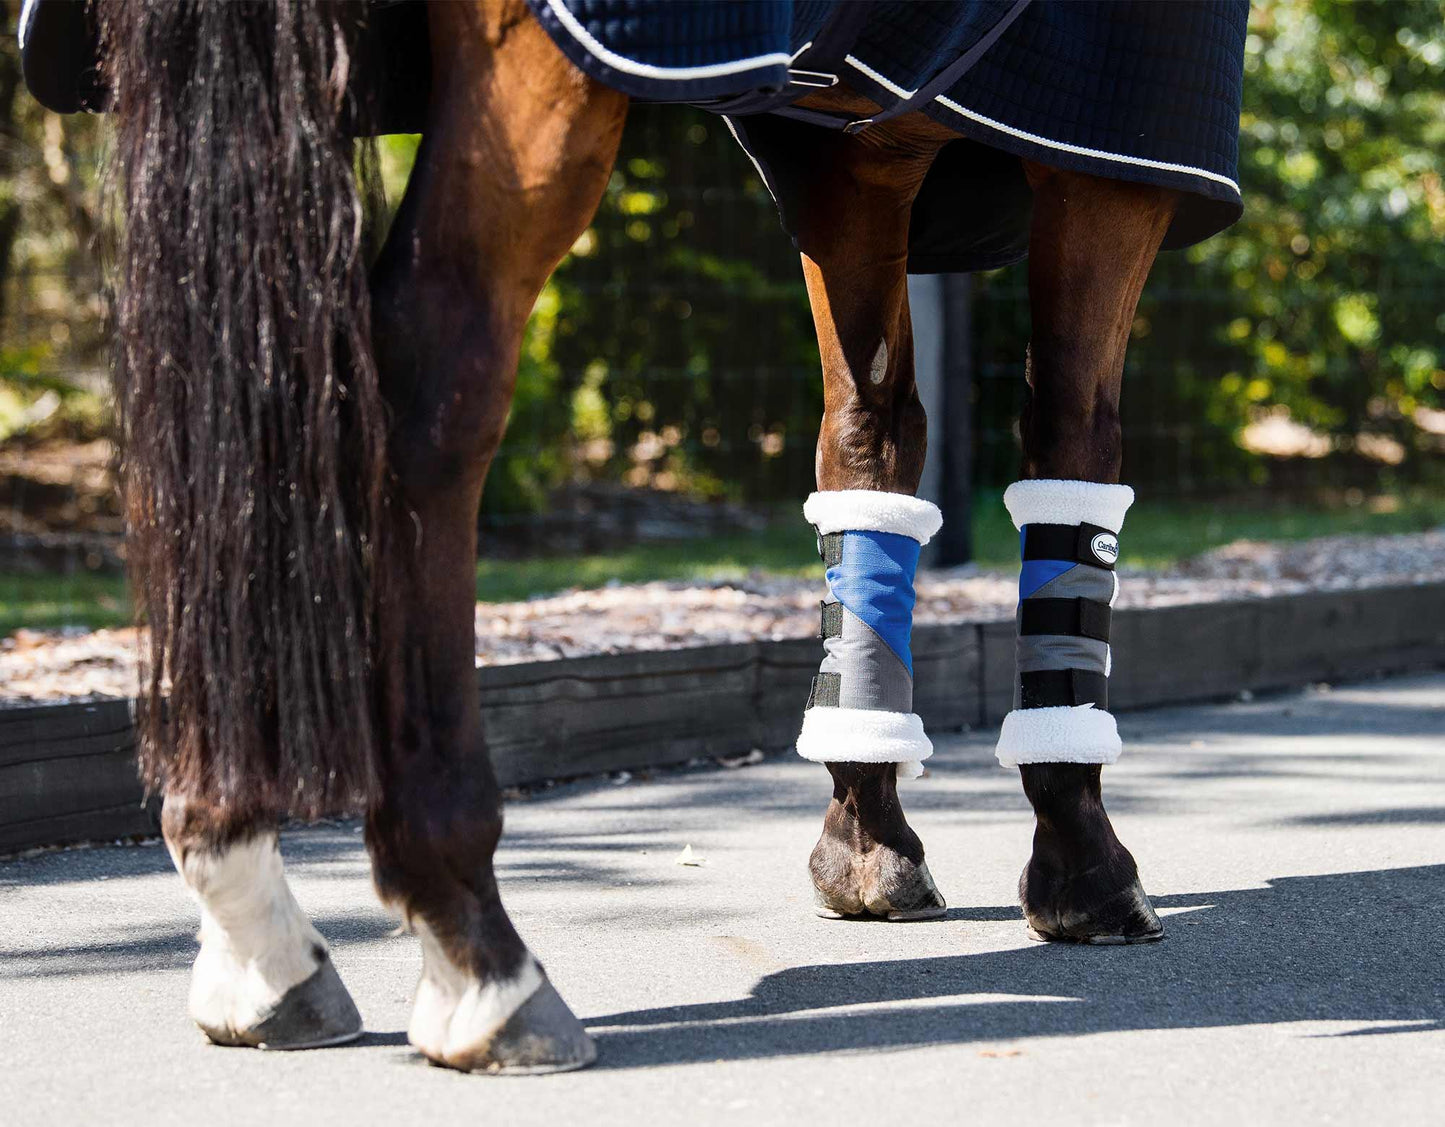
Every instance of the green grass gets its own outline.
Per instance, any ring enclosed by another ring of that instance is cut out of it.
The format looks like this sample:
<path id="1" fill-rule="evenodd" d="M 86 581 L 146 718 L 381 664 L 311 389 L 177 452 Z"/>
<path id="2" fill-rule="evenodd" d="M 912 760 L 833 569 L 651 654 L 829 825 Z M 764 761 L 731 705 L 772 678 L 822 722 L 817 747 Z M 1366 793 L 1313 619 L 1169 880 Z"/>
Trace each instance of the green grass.
<path id="1" fill-rule="evenodd" d="M 85 626 L 95 629 L 129 624 L 132 618 L 125 580 L 119 576 L 81 572 L 73 574 L 42 574 L 3 572 L 0 576 L 0 637 L 8 636 L 19 628 L 46 630 L 69 626 Z"/>
<path id="2" fill-rule="evenodd" d="M 818 563 L 815 537 L 801 519 L 791 526 L 779 522 L 764 531 L 680 542 L 647 544 L 595 555 L 517 560 L 482 560 L 478 566 L 478 598 L 490 602 L 506 602 L 577 587 L 596 588 L 615 580 L 624 583 L 670 580 L 689 581 L 741 579 L 758 570 L 773 575 L 811 575 Z"/>
<path id="3" fill-rule="evenodd" d="M 800 519 L 780 519 L 764 531 L 676 543 L 650 544 L 594 555 L 520 560 L 482 560 L 477 569 L 478 598 L 491 602 L 515 601 L 577 587 L 594 588 L 613 582 L 737 580 L 759 571 L 774 576 L 819 574 L 814 537 Z M 1132 508 L 1122 541 L 1125 565 L 1158 567 L 1238 539 L 1287 540 L 1338 534 L 1388 534 L 1445 526 L 1445 495 L 1400 498 L 1392 511 L 1376 511 L 1369 506 L 1250 508 L 1228 503 L 1141 501 Z M 123 579 L 84 573 L 63 576 L 0 573 L 0 638 L 20 627 L 53 629 L 64 626 L 104 627 L 125 624 L 131 618 Z M 975 552 L 980 565 L 1013 568 L 1017 562 L 1017 536 L 997 494 L 979 498 L 974 519 Z"/>
<path id="4" fill-rule="evenodd" d="M 1247 507 L 1238 502 L 1167 502 L 1139 500 L 1130 510 L 1120 541 L 1124 566 L 1162 567 L 1236 540 L 1296 540 L 1343 534 L 1379 535 L 1422 531 L 1445 526 L 1445 496 L 1423 494 L 1387 499 L 1394 511 L 1377 511 L 1366 503 L 1325 508 L 1294 505 Z M 979 498 L 974 510 L 975 558 L 983 565 L 1012 566 L 1017 562 L 1018 536 L 1001 501 L 1001 493 Z"/>
<path id="5" fill-rule="evenodd" d="M 483 561 L 478 568 L 478 598 L 490 602 L 505 602 L 577 587 L 599 587 L 616 578 L 619 582 L 738 579 L 758 570 L 774 575 L 816 575 L 819 568 L 814 537 L 800 519 L 794 522 L 780 521 L 762 532 L 671 544 L 642 545 L 617 552 L 589 556 L 511 561 Z M 1206 502 L 1138 502 L 1131 510 L 1121 544 L 1125 566 L 1161 567 L 1235 540 L 1297 540 L 1337 534 L 1382 534 L 1420 531 L 1445 525 L 1445 496 L 1392 499 L 1395 511 L 1374 511 L 1366 505 L 1313 508 L 1299 506 L 1244 508 L 1237 504 Z M 1018 536 L 997 493 L 979 497 L 974 512 L 974 541 L 976 561 L 984 566 L 1015 567 L 1018 561 Z"/>

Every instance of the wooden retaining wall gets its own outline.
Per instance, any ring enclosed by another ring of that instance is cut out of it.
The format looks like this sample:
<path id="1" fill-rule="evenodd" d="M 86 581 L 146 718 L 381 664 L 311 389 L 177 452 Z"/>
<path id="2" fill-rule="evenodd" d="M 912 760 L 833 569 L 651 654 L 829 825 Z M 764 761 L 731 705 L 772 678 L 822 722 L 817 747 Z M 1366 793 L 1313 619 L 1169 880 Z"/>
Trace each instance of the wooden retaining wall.
<path id="1" fill-rule="evenodd" d="M 482 668 L 478 671 L 486 729 L 494 762 L 503 785 L 680 763 L 696 757 L 785 750 L 797 735 L 803 703 L 822 651 L 817 640 L 802 639 L 620 654 Z M 1445 665 L 1445 582 L 1121 611 L 1114 616 L 1115 661 L 1110 690 L 1112 708 L 1125 710 Z M 127 701 L 0 709 L 0 853 L 40 846 L 156 833 L 156 804 L 144 805 L 133 765 L 133 738 Z M 930 731 L 997 724 L 1012 702 L 1014 624 L 1010 621 L 919 626 L 914 632 L 915 706 Z"/>

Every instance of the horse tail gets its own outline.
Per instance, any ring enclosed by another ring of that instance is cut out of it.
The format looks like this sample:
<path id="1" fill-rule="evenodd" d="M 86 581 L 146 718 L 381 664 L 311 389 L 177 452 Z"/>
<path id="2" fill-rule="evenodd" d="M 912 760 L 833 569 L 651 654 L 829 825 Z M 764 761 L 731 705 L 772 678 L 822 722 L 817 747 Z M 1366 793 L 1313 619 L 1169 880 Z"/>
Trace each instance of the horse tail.
<path id="1" fill-rule="evenodd" d="M 212 3 L 205 0 L 98 0 L 102 41 L 116 127 L 113 179 L 117 208 L 114 386 L 132 589 L 151 630 L 138 710 L 141 769 L 146 783 L 230 808 L 315 816 L 365 806 L 378 794 L 377 623 L 383 596 L 377 563 L 386 505 L 386 417 L 371 346 L 363 193 L 357 179 L 348 86 L 363 5 L 312 0 Z"/>

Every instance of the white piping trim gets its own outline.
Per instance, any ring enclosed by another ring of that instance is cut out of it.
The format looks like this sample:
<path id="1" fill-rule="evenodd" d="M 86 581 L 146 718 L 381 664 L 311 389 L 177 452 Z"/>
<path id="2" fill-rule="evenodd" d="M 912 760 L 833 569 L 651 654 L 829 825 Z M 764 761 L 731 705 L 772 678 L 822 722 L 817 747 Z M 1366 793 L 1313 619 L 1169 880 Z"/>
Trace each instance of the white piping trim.
<path id="1" fill-rule="evenodd" d="M 936 95 L 934 101 L 962 117 L 1022 140 L 1072 154 L 1163 171 L 1175 172 L 1197 176 L 1225 185 L 1240 195 L 1240 189 L 1237 182 L 1223 175 L 1201 168 L 1105 151 L 1054 140 L 1040 135 L 1016 128 L 966 108 L 945 95 Z M 895 95 L 905 99 L 912 97 L 918 91 L 905 89 L 852 55 L 847 55 L 845 61 Z"/>
<path id="2" fill-rule="evenodd" d="M 726 127 L 734 139 L 743 150 L 755 169 L 761 181 L 770 194 L 777 197 L 763 168 L 752 152 L 742 141 L 730 116 L 726 115 L 721 115 Z"/>
<path id="3" fill-rule="evenodd" d="M 942 525 L 941 511 L 933 503 L 909 495 L 869 490 L 818 491 L 809 496 L 803 508 L 804 517 L 822 535 L 843 532 L 873 531 L 908 536 L 922 544 L 928 543 Z"/>
<path id="4" fill-rule="evenodd" d="M 1122 744 L 1113 715 L 1090 704 L 1084 705 L 1037 708 L 1011 711 L 1004 718 L 996 750 L 997 761 L 1004 767 L 1015 767 L 1021 764 L 1047 763 L 1111 764 L 1117 761 L 1122 751 Z"/>
<path id="5" fill-rule="evenodd" d="M 24 0 L 18 23 L 18 43 L 20 50 L 24 50 L 34 18 L 38 10 L 38 0 Z"/>
<path id="6" fill-rule="evenodd" d="M 856 69 L 894 94 L 906 100 L 917 93 L 917 89 L 908 90 L 898 85 L 854 56 L 846 54 L 845 61 Z"/>
<path id="7" fill-rule="evenodd" d="M 1122 527 L 1127 511 L 1134 501 L 1134 491 L 1127 486 L 1074 480 L 1033 479 L 1013 483 L 1005 491 L 1003 499 L 1016 528 L 1035 523 L 1074 525 L 1084 523 L 1100 526 L 1118 535 Z"/>
<path id="8" fill-rule="evenodd" d="M 943 95 L 938 95 L 935 101 L 963 117 L 1020 139 L 1072 154 L 1163 171 L 1168 171 L 1198 176 L 1230 187 L 1237 195 L 1241 192 L 1238 183 L 1228 177 L 1202 168 L 1115 153 L 1057 141 L 1010 126 L 972 111 Z"/>
<path id="9" fill-rule="evenodd" d="M 683 81 L 731 75 L 772 65 L 789 65 L 792 60 L 788 54 L 780 52 L 729 62 L 689 67 L 663 67 L 639 62 L 613 52 L 593 37 L 566 7 L 562 0 L 548 0 L 548 7 L 562 25 L 583 48 L 600 61 L 618 71 L 640 77 L 674 81 Z"/>

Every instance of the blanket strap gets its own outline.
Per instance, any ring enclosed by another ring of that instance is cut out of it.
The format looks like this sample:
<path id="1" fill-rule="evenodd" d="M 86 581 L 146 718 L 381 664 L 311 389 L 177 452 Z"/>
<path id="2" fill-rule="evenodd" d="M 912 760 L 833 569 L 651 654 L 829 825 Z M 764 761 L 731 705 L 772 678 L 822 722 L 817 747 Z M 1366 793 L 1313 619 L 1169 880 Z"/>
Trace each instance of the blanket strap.
<path id="1" fill-rule="evenodd" d="M 898 101 L 869 118 L 845 122 L 841 127 L 845 133 L 856 134 L 871 126 L 922 108 L 932 102 L 936 96 L 950 90 L 963 76 L 997 41 L 1029 4 L 1031 0 L 1016 0 L 1013 4 L 993 26 L 971 47 L 908 97 Z"/>
<path id="2" fill-rule="evenodd" d="M 919 110 L 956 84 L 1020 16 L 1031 0 L 1015 0 L 996 23 L 973 45 L 905 99 L 900 99 L 871 117 L 857 120 L 792 104 L 814 89 L 836 86 L 849 54 L 874 6 L 861 0 L 841 0 L 806 50 L 796 58 L 789 70 L 790 84 L 779 91 L 761 91 L 700 104 L 711 111 L 736 116 L 763 113 L 772 113 L 805 123 L 855 134 L 876 124 Z"/>
<path id="3" fill-rule="evenodd" d="M 839 82 L 845 58 L 852 50 L 869 16 L 873 14 L 874 4 L 857 0 L 841 0 L 834 8 L 809 45 L 791 62 L 788 85 L 779 90 L 767 89 L 701 103 L 708 111 L 736 116 L 772 112 L 788 112 L 789 116 L 812 115 L 815 111 L 797 110 L 790 104 L 814 90 L 830 88 Z M 816 114 L 834 129 L 842 125 L 841 119 L 825 114 Z"/>

